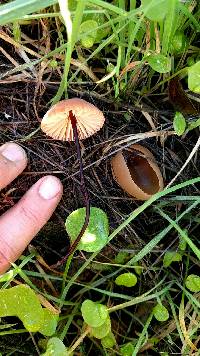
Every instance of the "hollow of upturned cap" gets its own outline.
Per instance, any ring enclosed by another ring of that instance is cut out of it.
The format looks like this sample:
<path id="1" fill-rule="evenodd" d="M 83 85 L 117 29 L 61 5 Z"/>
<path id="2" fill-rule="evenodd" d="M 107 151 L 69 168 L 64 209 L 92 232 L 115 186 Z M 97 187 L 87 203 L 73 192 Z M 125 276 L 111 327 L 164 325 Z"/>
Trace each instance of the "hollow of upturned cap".
<path id="1" fill-rule="evenodd" d="M 58 140 L 69 141 L 74 141 L 73 129 L 69 115 L 70 110 L 76 118 L 76 122 L 79 139 L 84 139 L 91 136 L 99 130 L 100 130 L 104 123 L 105 119 L 103 113 L 96 107 L 92 104 L 82 99 L 76 98 L 66 99 L 59 102 L 50 108 L 45 115 L 42 120 L 41 125 L 41 129 L 49 136 L 53 138 Z"/>
<path id="2" fill-rule="evenodd" d="M 120 151 L 113 157 L 111 161 L 112 171 L 113 177 L 120 187 L 130 195 L 134 197 L 139 200 L 147 200 L 154 194 L 162 190 L 163 190 L 163 178 L 160 170 L 158 166 L 152 153 L 145 147 L 141 145 L 137 144 L 132 144 L 129 149 Z"/>

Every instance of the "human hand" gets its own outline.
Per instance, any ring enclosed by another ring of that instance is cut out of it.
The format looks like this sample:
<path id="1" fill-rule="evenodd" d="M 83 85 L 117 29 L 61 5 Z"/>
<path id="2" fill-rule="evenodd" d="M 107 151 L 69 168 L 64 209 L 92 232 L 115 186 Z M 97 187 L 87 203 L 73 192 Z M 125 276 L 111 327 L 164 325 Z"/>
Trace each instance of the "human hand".
<path id="1" fill-rule="evenodd" d="M 47 176 L 38 180 L 21 199 L 18 203 L 0 217 L 0 274 L 4 273 L 9 267 L 11 262 L 15 261 L 33 238 L 48 220 L 52 214 L 60 200 L 62 195 L 62 185 L 58 178 L 51 176 Z M 27 164 L 27 157 L 25 152 L 19 145 L 9 142 L 0 147 L 0 190 L 5 187 L 19 175 L 25 168 Z"/>

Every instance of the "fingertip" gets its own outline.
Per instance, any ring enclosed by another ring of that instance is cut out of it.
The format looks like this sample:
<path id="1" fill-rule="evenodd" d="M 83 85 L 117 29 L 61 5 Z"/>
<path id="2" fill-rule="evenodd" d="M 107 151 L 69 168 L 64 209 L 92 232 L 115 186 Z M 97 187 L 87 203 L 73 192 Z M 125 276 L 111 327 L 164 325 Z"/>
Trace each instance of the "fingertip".
<path id="1" fill-rule="evenodd" d="M 27 156 L 23 148 L 19 145 L 13 142 L 10 142 L 6 143 L 0 147 L 0 190 L 5 187 L 13 181 L 25 168 L 27 164 Z"/>
<path id="2" fill-rule="evenodd" d="M 63 187 L 61 182 L 57 177 L 49 175 L 43 178 L 42 179 L 40 184 L 39 185 L 38 192 L 40 197 L 45 200 L 50 200 L 56 198 L 56 197 L 61 195 L 63 191 Z"/>
<path id="3" fill-rule="evenodd" d="M 9 142 L 4 144 L 0 147 L 0 154 L 5 158 L 12 162 L 16 162 L 23 161 L 27 162 L 27 156 L 25 150 L 19 145 L 13 142 Z"/>

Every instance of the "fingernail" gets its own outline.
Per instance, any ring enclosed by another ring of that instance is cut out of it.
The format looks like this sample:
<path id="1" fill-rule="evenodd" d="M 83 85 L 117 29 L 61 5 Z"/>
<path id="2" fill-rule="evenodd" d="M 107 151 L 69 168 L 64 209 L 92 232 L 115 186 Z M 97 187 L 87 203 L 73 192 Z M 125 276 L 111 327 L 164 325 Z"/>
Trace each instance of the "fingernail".
<path id="1" fill-rule="evenodd" d="M 39 194 L 43 199 L 48 200 L 55 198 L 61 191 L 61 185 L 59 180 L 55 177 L 46 177 L 42 182 L 39 188 Z"/>
<path id="2" fill-rule="evenodd" d="M 0 151 L 1 155 L 2 155 L 7 159 L 14 162 L 26 159 L 26 154 L 23 148 L 17 144 L 10 142 L 9 142 L 0 147 Z"/>

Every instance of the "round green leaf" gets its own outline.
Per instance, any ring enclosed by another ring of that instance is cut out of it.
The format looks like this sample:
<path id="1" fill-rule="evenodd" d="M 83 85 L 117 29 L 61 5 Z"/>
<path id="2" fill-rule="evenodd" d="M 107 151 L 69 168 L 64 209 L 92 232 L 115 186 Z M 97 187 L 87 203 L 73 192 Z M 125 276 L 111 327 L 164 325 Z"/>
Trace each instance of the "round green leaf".
<path id="1" fill-rule="evenodd" d="M 90 215 L 89 224 L 85 232 L 82 237 L 77 249 L 89 252 L 95 252 L 100 250 L 106 243 L 108 239 L 109 231 L 109 225 L 107 216 L 105 212 L 99 208 L 91 207 L 90 211 Z M 70 236 L 71 242 L 75 241 L 84 223 L 85 219 L 85 208 L 80 208 L 73 212 L 67 217 L 65 225 L 67 233 Z"/>
<path id="2" fill-rule="evenodd" d="M 103 338 L 101 339 L 101 343 L 104 348 L 111 348 L 115 346 L 116 342 L 114 335 L 111 331 L 110 333 Z"/>
<path id="3" fill-rule="evenodd" d="M 184 117 L 180 112 L 176 112 L 176 113 L 173 120 L 173 126 L 175 131 L 178 136 L 180 136 L 185 132 L 186 126 L 186 121 Z"/>
<path id="4" fill-rule="evenodd" d="M 149 64 L 152 69 L 160 73 L 166 73 L 170 71 L 171 69 L 171 59 L 164 56 L 165 55 L 159 54 L 154 54 L 150 55 L 145 58 L 146 60 Z"/>
<path id="5" fill-rule="evenodd" d="M 193 66 L 194 65 L 196 61 L 195 60 L 195 56 L 191 56 L 187 58 L 187 65 L 189 66 Z"/>
<path id="6" fill-rule="evenodd" d="M 164 267 L 168 267 L 170 266 L 172 262 L 179 262 L 183 259 L 182 258 L 181 254 L 175 251 L 167 251 L 164 256 L 163 261 L 163 265 Z"/>
<path id="7" fill-rule="evenodd" d="M 189 89 L 195 93 L 200 94 L 200 61 L 199 61 L 193 65 L 192 66 L 188 68 L 188 85 Z"/>
<path id="8" fill-rule="evenodd" d="M 58 315 L 53 314 L 50 310 L 42 307 L 37 296 L 33 290 L 29 286 L 25 285 L 20 285 L 15 287 L 14 287 L 0 291 L 0 317 L 11 316 L 16 316 L 23 322 L 24 326 L 28 331 L 33 332 L 39 332 L 46 336 L 50 336 L 54 334 L 57 326 Z"/>
<path id="9" fill-rule="evenodd" d="M 51 336 L 55 333 L 57 325 L 59 315 L 52 313 L 53 312 L 46 308 L 44 308 L 43 311 L 44 319 L 42 324 L 40 327 L 39 332 L 44 335 L 47 336 Z"/>
<path id="10" fill-rule="evenodd" d="M 131 273 L 124 273 L 120 275 L 115 279 L 115 283 L 118 285 L 122 286 L 131 287 L 135 286 L 137 282 L 137 278 L 135 274 Z"/>
<path id="11" fill-rule="evenodd" d="M 109 317 L 107 307 L 99 303 L 96 303 L 90 300 L 86 300 L 82 303 L 81 310 L 84 321 L 90 326 L 93 327 L 99 327 L 104 324 L 105 320 Z"/>
<path id="12" fill-rule="evenodd" d="M 48 340 L 46 352 L 41 355 L 44 356 L 54 356 L 52 355 L 61 356 L 67 356 L 67 351 L 65 346 L 62 341 L 58 338 L 56 337 L 52 337 L 52 338 Z"/>
<path id="13" fill-rule="evenodd" d="M 147 18 L 153 21 L 160 21 L 164 19 L 168 11 L 169 5 L 169 1 L 171 0 L 166 0 L 154 1 L 154 4 L 153 1 L 151 0 L 141 0 L 141 3 L 144 7 L 143 11 L 145 11 L 145 14 Z M 152 1 L 153 4 L 151 5 L 150 6 L 151 1 Z M 148 7 L 147 12 L 146 9 L 147 5 Z"/>
<path id="14" fill-rule="evenodd" d="M 79 32 L 81 43 L 84 46 L 82 47 L 88 48 L 92 47 L 95 42 L 95 41 L 97 34 L 98 23 L 94 20 L 86 20 L 88 21 L 84 21 L 80 26 Z"/>
<path id="15" fill-rule="evenodd" d="M 141 275 L 143 271 L 143 267 L 142 267 L 137 263 L 135 263 L 134 269 L 137 274 L 140 275 Z"/>
<path id="16" fill-rule="evenodd" d="M 91 336 L 95 337 L 99 339 L 101 339 L 105 337 L 111 330 L 111 324 L 110 317 L 108 316 L 104 323 L 101 326 L 97 327 L 93 327 L 91 331 Z"/>
<path id="17" fill-rule="evenodd" d="M 127 252 L 121 251 L 115 256 L 114 260 L 116 264 L 125 264 L 128 259 L 129 255 L 129 253 Z"/>
<path id="18" fill-rule="evenodd" d="M 53 60 L 55 59 L 51 60 L 49 64 L 52 69 L 53 67 L 53 69 L 58 67 L 58 63 L 57 60 Z"/>
<path id="19" fill-rule="evenodd" d="M 110 25 L 106 26 L 105 26 L 108 21 L 107 22 L 107 17 L 102 13 L 98 13 L 99 7 L 94 6 L 94 4 L 93 3 L 92 7 L 88 6 L 86 6 L 86 9 L 94 10 L 95 8 L 97 11 L 95 14 L 95 18 L 93 13 L 85 13 L 83 16 L 83 20 L 84 22 L 92 20 L 92 21 L 96 20 L 95 21 L 97 25 L 95 27 L 96 34 L 95 39 L 95 43 L 98 43 L 105 37 L 110 33 Z M 103 25 L 104 27 L 101 26 Z"/>
<path id="20" fill-rule="evenodd" d="M 154 308 L 153 311 L 154 317 L 159 321 L 164 321 L 168 320 L 169 316 L 168 310 L 161 304 L 157 304 Z"/>
<path id="21" fill-rule="evenodd" d="M 172 39 L 171 45 L 170 49 L 173 54 L 179 54 L 183 53 L 186 48 L 188 44 L 188 42 L 187 38 L 184 34 L 183 32 L 176 32 L 173 38 Z"/>
<path id="22" fill-rule="evenodd" d="M 190 291 L 195 292 L 199 292 L 200 290 L 200 277 L 198 275 L 192 274 L 188 276 L 186 280 L 186 286 Z"/>
<path id="23" fill-rule="evenodd" d="M 122 356 L 132 356 L 133 353 L 135 348 L 133 344 L 130 342 L 126 344 L 124 344 L 124 345 L 120 347 L 120 351 Z"/>
<path id="24" fill-rule="evenodd" d="M 33 290 L 29 286 L 25 285 L 20 285 L 8 289 L 0 290 L 0 317 L 13 316 L 17 316 L 22 322 L 27 330 L 31 332 L 37 332 L 43 324 L 44 320 L 44 315 L 42 307 L 37 296 Z"/>

